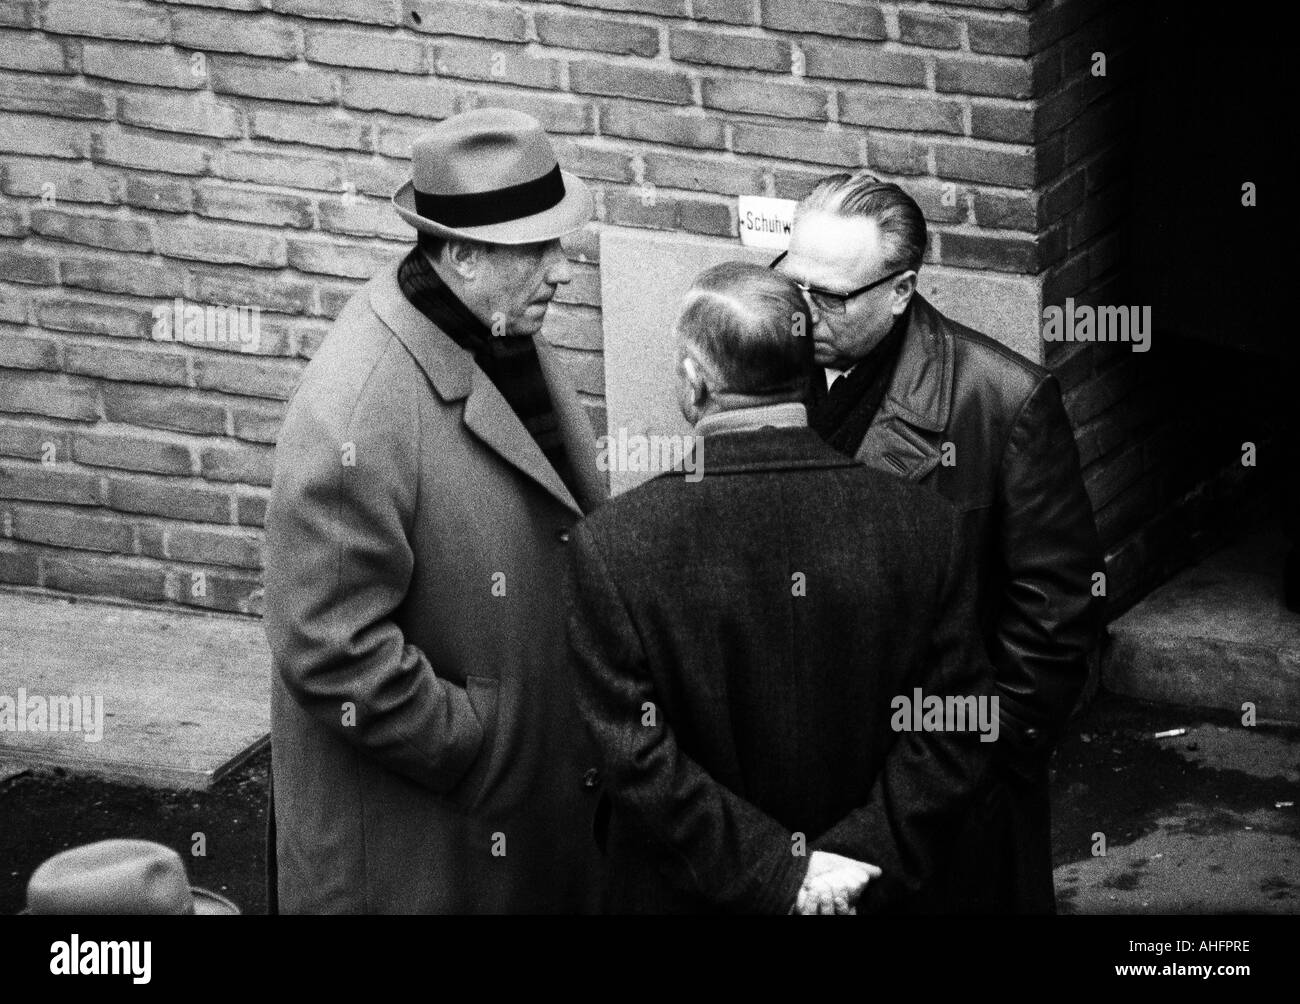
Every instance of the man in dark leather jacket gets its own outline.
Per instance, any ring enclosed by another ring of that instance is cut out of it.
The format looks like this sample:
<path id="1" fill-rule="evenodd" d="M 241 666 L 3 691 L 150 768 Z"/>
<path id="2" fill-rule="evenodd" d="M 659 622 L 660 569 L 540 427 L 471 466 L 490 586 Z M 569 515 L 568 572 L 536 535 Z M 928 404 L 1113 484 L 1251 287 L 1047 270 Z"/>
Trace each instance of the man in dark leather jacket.
<path id="1" fill-rule="evenodd" d="M 866 464 L 929 486 L 958 506 L 978 574 L 978 621 L 995 672 L 1000 718 L 998 783 L 967 826 L 953 867 L 933 884 L 930 910 L 1053 913 L 1047 760 L 1087 678 L 1087 657 L 1100 624 L 1103 562 L 1089 499 L 1082 483 L 1075 441 L 1053 375 L 993 340 L 942 315 L 916 291 L 926 238 L 924 218 L 913 200 L 897 187 L 861 173 L 828 177 L 798 206 L 789 251 L 772 264 L 802 285 L 813 309 L 814 355 L 828 377 L 815 393 L 809 422 L 831 445 Z"/>

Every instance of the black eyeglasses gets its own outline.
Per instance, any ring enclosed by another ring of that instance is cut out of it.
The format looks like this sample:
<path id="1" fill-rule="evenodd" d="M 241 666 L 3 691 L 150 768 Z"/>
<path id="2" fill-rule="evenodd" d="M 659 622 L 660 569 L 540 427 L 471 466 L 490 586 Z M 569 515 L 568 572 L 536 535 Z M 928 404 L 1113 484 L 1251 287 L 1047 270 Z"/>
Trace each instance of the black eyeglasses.
<path id="1" fill-rule="evenodd" d="M 869 291 L 905 273 L 909 269 L 900 269 L 873 282 L 848 292 L 842 293 L 826 290 L 800 282 L 790 277 L 806 296 L 817 310 L 831 314 L 845 314 L 848 301 Z M 787 256 L 788 252 L 783 252 L 768 265 L 768 269 L 774 269 Z"/>

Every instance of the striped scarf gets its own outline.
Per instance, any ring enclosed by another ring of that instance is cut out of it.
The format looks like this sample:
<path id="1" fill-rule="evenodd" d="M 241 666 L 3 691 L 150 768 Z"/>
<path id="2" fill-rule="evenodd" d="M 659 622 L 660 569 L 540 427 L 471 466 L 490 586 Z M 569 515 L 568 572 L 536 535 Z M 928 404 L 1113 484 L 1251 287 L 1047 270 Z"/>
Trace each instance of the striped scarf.
<path id="1" fill-rule="evenodd" d="M 463 348 L 467 350 L 505 399 L 571 492 L 576 495 L 576 488 L 563 437 L 532 337 L 528 336 L 495 336 L 454 294 L 439 277 L 420 248 L 416 245 L 401 263 L 398 273 L 399 289 L 412 305 Z"/>

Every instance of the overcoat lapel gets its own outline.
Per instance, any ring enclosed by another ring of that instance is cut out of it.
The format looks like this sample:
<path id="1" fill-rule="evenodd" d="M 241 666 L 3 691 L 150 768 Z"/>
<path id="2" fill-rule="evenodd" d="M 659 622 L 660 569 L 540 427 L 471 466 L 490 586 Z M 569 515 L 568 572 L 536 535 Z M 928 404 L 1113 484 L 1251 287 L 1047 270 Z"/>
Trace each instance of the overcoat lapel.
<path id="1" fill-rule="evenodd" d="M 469 352 L 457 344 L 403 297 L 396 281 L 397 261 L 371 293 L 371 304 L 380 318 L 389 326 L 427 376 L 435 391 L 445 401 L 465 400 L 462 421 L 466 428 L 488 448 L 535 482 L 580 517 L 585 509 L 574 497 L 519 418 Z M 579 425 L 572 411 L 577 405 L 564 383 L 564 378 L 540 336 L 535 339 L 544 374 L 578 481 L 582 485 L 583 503 L 593 508 L 603 497 L 594 468 L 594 439 L 584 415 Z"/>
<path id="2" fill-rule="evenodd" d="M 941 459 L 944 435 L 952 397 L 954 354 L 952 335 L 936 323 L 933 309 L 918 293 L 914 298 L 908 329 L 888 393 L 854 457 L 869 466 L 901 475 L 911 481 L 920 481 L 936 467 Z"/>

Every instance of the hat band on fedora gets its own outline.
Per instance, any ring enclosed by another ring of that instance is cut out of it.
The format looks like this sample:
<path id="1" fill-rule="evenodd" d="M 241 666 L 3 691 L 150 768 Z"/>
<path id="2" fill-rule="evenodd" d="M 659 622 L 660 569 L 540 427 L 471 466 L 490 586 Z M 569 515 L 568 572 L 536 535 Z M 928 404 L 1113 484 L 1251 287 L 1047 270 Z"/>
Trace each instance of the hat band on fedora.
<path id="1" fill-rule="evenodd" d="M 489 225 L 515 220 L 540 213 L 553 207 L 563 201 L 565 190 L 558 163 L 551 171 L 535 179 L 500 189 L 478 193 L 444 195 L 414 191 L 414 201 L 417 212 L 422 216 L 449 227 L 465 227 Z"/>

